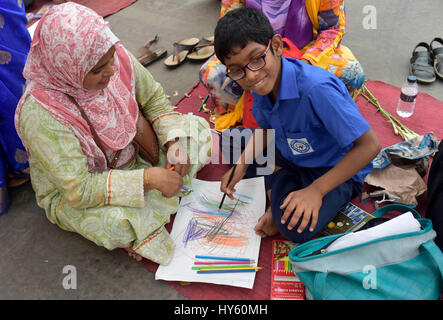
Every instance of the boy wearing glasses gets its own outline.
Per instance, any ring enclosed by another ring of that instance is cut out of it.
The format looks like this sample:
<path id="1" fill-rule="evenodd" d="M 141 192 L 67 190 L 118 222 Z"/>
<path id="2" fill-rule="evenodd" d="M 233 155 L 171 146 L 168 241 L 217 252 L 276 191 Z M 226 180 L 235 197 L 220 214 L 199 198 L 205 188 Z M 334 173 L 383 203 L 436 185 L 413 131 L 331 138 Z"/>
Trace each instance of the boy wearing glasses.
<path id="1" fill-rule="evenodd" d="M 231 11 L 218 21 L 215 31 L 215 51 L 218 58 L 226 67 L 228 77 L 235 81 L 245 90 L 250 90 L 254 97 L 252 113 L 260 126 L 258 130 L 273 130 L 275 137 L 275 169 L 273 174 L 265 177 L 265 183 L 270 205 L 255 227 L 255 232 L 262 237 L 271 236 L 279 232 L 286 238 L 297 243 L 305 242 L 322 230 L 335 216 L 340 207 L 359 194 L 366 176 L 372 169 L 371 161 L 381 149 L 379 141 L 351 98 L 345 85 L 336 77 L 326 70 L 295 59 L 282 57 L 283 45 L 281 35 L 275 34 L 266 16 L 257 9 L 243 7 Z M 256 136 L 264 137 L 262 145 L 266 146 L 267 134 L 259 135 L 255 131 L 236 163 L 236 168 L 230 183 L 228 183 L 232 168 L 222 177 L 221 190 L 233 199 L 234 185 L 244 177 L 250 165 L 246 159 L 252 159 L 264 150 L 257 150 Z"/>

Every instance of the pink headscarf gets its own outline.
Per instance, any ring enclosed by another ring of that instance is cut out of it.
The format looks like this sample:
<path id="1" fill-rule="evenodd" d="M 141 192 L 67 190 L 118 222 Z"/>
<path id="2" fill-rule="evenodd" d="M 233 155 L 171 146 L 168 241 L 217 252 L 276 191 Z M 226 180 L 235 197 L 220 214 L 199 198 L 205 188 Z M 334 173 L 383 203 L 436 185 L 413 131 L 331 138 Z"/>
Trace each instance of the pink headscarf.
<path id="1" fill-rule="evenodd" d="M 79 110 L 69 99 L 67 94 L 73 97 L 84 111 L 98 135 L 103 146 L 107 149 L 115 151 L 128 147 L 136 134 L 136 123 L 138 119 L 138 107 L 135 97 L 135 82 L 132 62 L 128 54 L 102 18 L 90 9 L 72 2 L 68 2 L 51 8 L 41 19 L 35 32 L 23 74 L 27 81 L 26 90 L 17 107 L 15 119 L 16 128 L 20 136 L 19 117 L 23 103 L 30 96 L 67 127 L 71 129 L 79 140 L 83 151 L 88 157 L 89 172 L 101 172 L 106 170 L 106 160 L 103 153 L 95 143 L 87 122 L 83 119 Z M 113 67 L 115 72 L 106 88 L 102 90 L 88 90 L 83 88 L 83 80 L 87 74 L 107 52 L 115 44 L 115 61 Z"/>

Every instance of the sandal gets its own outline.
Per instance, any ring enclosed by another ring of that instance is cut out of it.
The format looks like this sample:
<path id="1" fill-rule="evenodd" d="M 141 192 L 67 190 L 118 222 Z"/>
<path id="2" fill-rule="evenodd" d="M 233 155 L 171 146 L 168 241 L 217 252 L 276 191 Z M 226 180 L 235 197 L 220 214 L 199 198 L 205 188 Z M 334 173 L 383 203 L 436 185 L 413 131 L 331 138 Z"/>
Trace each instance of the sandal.
<path id="1" fill-rule="evenodd" d="M 410 74 L 416 76 L 417 80 L 418 81 L 426 83 L 430 83 L 434 82 L 436 78 L 434 70 L 434 64 L 430 47 L 427 43 L 422 42 L 417 44 L 413 51 L 413 54 L 410 60 Z M 416 51 L 418 47 L 423 47 L 427 50 Z"/>
<path id="2" fill-rule="evenodd" d="M 136 59 L 144 66 L 146 66 L 159 59 L 166 55 L 167 51 L 163 48 L 160 48 L 154 51 L 153 52 L 150 48 L 153 43 L 157 42 L 159 38 L 157 34 L 153 39 L 147 42 L 143 47 L 139 48 L 139 52 L 142 54 Z"/>
<path id="3" fill-rule="evenodd" d="M 199 42 L 199 38 L 191 38 L 176 42 L 173 44 L 174 48 L 174 53 L 164 60 L 164 64 L 168 67 L 173 68 L 178 66 L 185 61 L 185 60 L 188 55 Z"/>
<path id="4" fill-rule="evenodd" d="M 436 74 L 439 78 L 443 79 L 443 46 L 437 47 L 439 48 L 433 48 L 433 43 L 434 41 L 438 42 L 442 45 L 443 45 L 443 39 L 436 37 L 431 41 L 430 45 L 430 49 L 433 55 L 434 61 L 434 70 Z"/>
<path id="5" fill-rule="evenodd" d="M 190 61 L 191 60 L 197 61 L 206 60 L 214 54 L 214 36 L 210 36 L 212 37 L 205 37 L 201 39 L 198 43 L 188 55 L 187 57 Z"/>

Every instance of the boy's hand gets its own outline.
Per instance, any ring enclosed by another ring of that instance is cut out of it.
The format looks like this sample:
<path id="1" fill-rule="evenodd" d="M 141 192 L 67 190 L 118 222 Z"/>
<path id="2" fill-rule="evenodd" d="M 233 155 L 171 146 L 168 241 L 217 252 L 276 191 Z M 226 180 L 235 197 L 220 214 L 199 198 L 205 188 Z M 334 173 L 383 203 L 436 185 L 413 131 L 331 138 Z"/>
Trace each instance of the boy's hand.
<path id="1" fill-rule="evenodd" d="M 220 188 L 221 192 L 226 193 L 229 198 L 233 200 L 234 199 L 233 194 L 236 191 L 234 187 L 241 180 L 245 174 L 247 169 L 247 165 L 237 164 L 236 167 L 234 174 L 231 181 L 228 186 L 228 184 L 229 178 L 234 167 L 233 167 L 224 174 L 221 180 L 221 184 Z"/>
<path id="2" fill-rule="evenodd" d="M 288 229 L 291 230 L 295 227 L 300 219 L 302 219 L 297 231 L 297 232 L 302 233 L 311 220 L 309 231 L 313 232 L 318 220 L 318 214 L 322 204 L 322 195 L 316 188 L 311 185 L 309 187 L 289 193 L 280 208 L 285 210 L 281 219 L 281 223 L 284 224 L 289 218 L 292 215 L 288 225 Z"/>

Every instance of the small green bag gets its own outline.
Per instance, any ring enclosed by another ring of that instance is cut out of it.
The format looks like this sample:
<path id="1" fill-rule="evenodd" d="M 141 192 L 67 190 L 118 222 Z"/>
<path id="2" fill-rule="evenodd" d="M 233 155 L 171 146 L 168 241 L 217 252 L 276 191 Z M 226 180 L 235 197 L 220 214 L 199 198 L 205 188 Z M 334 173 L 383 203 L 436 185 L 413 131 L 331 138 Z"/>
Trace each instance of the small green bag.
<path id="1" fill-rule="evenodd" d="M 433 241 L 436 235 L 430 220 L 421 218 L 417 211 L 407 206 L 400 204 L 392 204 L 383 207 L 372 213 L 376 217 L 381 217 L 386 213 L 390 211 L 412 212 L 419 222 L 423 230 L 379 238 L 371 241 L 330 252 L 324 252 L 328 245 L 336 239 L 346 234 L 333 235 L 315 239 L 300 245 L 290 251 L 289 256 L 294 271 L 305 285 L 307 299 L 336 300 L 390 300 L 435 300 L 441 297 L 443 290 L 443 253 Z"/>

